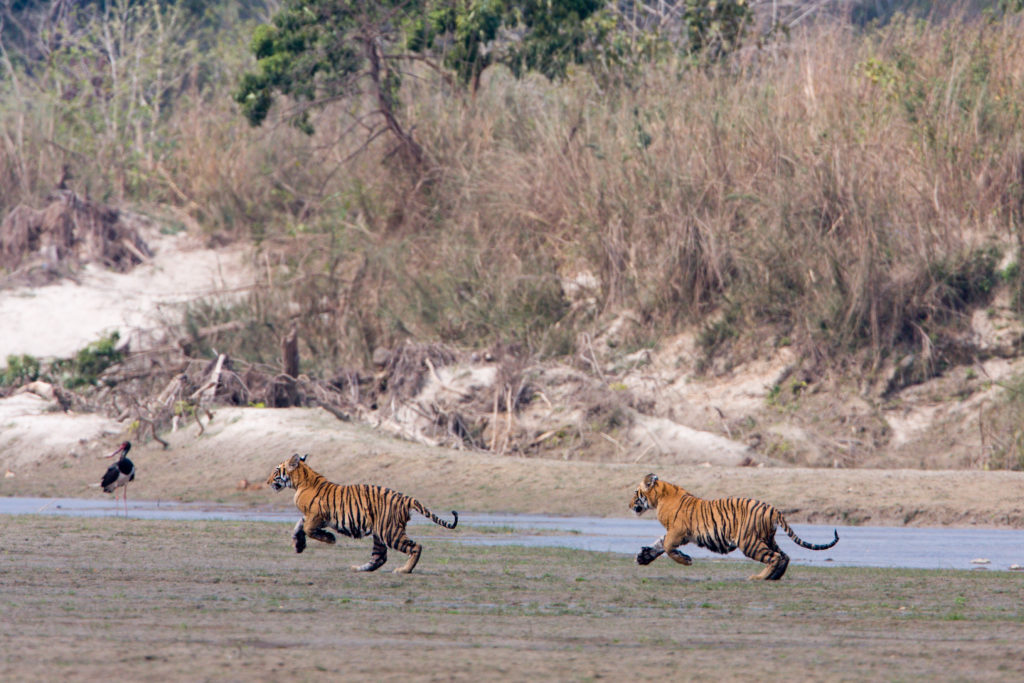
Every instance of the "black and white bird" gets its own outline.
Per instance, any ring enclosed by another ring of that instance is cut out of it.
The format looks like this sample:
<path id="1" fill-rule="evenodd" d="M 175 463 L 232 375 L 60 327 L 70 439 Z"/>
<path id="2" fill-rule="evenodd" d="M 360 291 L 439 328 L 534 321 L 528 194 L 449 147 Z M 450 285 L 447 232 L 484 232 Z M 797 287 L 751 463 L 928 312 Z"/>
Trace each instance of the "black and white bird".
<path id="1" fill-rule="evenodd" d="M 103 490 L 108 493 L 114 492 L 116 505 L 117 496 L 116 490 L 120 487 L 124 487 L 124 499 L 125 513 L 127 517 L 127 483 L 134 480 L 135 468 L 131 460 L 126 457 L 131 447 L 131 442 L 125 441 L 113 453 L 104 457 L 109 458 L 120 456 L 117 462 L 111 465 L 104 474 L 101 483 Z"/>

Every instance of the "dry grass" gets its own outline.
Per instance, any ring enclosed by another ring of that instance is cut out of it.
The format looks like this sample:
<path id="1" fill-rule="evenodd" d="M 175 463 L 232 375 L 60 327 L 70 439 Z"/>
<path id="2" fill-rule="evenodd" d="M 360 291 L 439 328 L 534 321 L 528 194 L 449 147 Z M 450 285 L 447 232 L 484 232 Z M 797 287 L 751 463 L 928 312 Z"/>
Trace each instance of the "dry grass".
<path id="1" fill-rule="evenodd" d="M 132 109 L 136 91 L 110 82 L 108 99 L 66 95 L 69 87 L 94 75 L 78 61 L 38 79 L 21 78 L 4 84 L 0 206 L 39 198 L 69 163 L 76 187 L 96 196 L 173 206 L 182 222 L 215 233 L 263 239 L 266 288 L 231 314 L 278 332 L 297 320 L 301 337 L 325 368 L 367 364 L 374 349 L 411 338 L 468 346 L 510 340 L 537 354 L 566 354 L 622 311 L 634 321 L 621 341 L 629 349 L 687 325 L 702 324 L 709 358 L 769 325 L 768 340 L 798 346 L 812 365 L 853 356 L 873 367 L 895 351 L 915 354 L 912 380 L 958 360 L 951 344 L 966 309 L 984 302 L 995 287 L 1020 287 L 1017 239 L 1024 217 L 1024 70 L 1019 15 L 996 23 L 948 18 L 931 24 L 899 20 L 864 33 L 836 22 L 799 30 L 787 40 L 702 70 L 674 60 L 650 65 L 628 82 L 594 78 L 582 70 L 561 84 L 491 69 L 474 99 L 458 97 L 423 72 L 405 79 L 405 115 L 433 162 L 427 177 L 413 177 L 395 163 L 383 139 L 368 144 L 349 135 L 360 103 L 339 103 L 319 114 L 316 136 L 305 137 L 279 123 L 251 131 L 229 106 L 226 95 L 243 63 L 241 43 L 221 45 L 221 60 L 175 52 L 180 34 L 134 34 L 124 54 L 153 56 L 147 45 L 165 47 L 164 72 L 144 60 L 121 60 L 162 97 L 159 111 Z M 592 275 L 596 284 L 588 306 L 567 301 L 563 280 Z"/>
<path id="2" fill-rule="evenodd" d="M 289 546 L 287 524 L 195 522 L 3 516 L 0 527 L 6 542 L 0 560 L 4 586 L 0 675 L 9 680 L 90 680 L 127 677 L 143 680 L 259 680 L 342 678 L 385 680 L 596 680 L 678 676 L 682 666 L 688 680 L 744 680 L 753 664 L 767 678 L 797 677 L 802 680 L 1019 680 L 1022 670 L 1018 643 L 1023 635 L 1020 580 L 1007 572 L 927 571 L 792 567 L 781 582 L 770 584 L 745 581 L 751 562 L 710 560 L 685 569 L 670 562 L 638 568 L 629 556 L 546 548 L 478 547 L 425 538 L 424 558 L 413 575 L 351 573 L 346 567 L 365 556 L 369 546 L 349 540 L 296 555 Z"/>

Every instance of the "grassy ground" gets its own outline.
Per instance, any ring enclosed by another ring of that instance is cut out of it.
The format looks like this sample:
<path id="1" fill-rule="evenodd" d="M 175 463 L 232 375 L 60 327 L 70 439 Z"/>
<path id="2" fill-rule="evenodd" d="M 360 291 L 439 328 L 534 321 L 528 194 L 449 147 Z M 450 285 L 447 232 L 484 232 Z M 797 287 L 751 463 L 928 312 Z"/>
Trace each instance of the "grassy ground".
<path id="1" fill-rule="evenodd" d="M 140 680 L 307 680 L 329 676 L 381 680 L 656 678 L 672 674 L 690 679 L 797 678 L 805 680 L 924 679 L 1019 680 L 1024 674 L 1024 584 L 1019 575 L 989 571 L 964 572 L 792 567 L 782 581 L 769 584 L 744 581 L 756 566 L 746 561 L 700 561 L 687 569 L 665 561 L 638 568 L 628 556 L 553 549 L 475 548 L 421 534 L 426 550 L 414 575 L 356 574 L 346 568 L 368 556 L 369 543 L 343 538 L 335 548 L 314 544 L 301 556 L 291 552 L 288 525 L 191 522 L 0 516 L 0 641 L 0 680 L 96 680 L 104 677 Z"/>

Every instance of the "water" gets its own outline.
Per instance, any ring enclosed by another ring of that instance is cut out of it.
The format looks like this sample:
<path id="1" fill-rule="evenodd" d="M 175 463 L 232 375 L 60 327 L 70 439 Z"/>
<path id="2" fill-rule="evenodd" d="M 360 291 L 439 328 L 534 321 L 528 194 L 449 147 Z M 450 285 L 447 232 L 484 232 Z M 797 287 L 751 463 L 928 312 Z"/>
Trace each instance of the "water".
<path id="1" fill-rule="evenodd" d="M 841 541 L 831 549 L 816 552 L 798 546 L 783 532 L 777 532 L 776 543 L 791 559 L 791 563 L 818 566 L 840 565 L 865 567 L 943 569 L 1009 569 L 1011 565 L 1024 565 L 1024 531 L 968 528 L 925 528 L 828 526 L 795 524 L 791 527 L 803 541 L 819 544 L 832 541 L 834 527 L 838 532 Z M 558 546 L 584 550 L 617 552 L 635 555 L 643 545 L 650 545 L 664 534 L 664 528 L 653 518 L 623 519 L 618 518 L 558 517 L 535 515 L 465 515 L 465 525 L 510 527 L 518 533 L 487 538 L 484 533 L 473 537 L 471 541 L 492 545 Z M 681 549 L 693 558 L 721 558 L 722 556 L 690 544 Z M 737 551 L 727 557 L 741 558 L 743 554 Z M 975 564 L 973 560 L 988 559 L 987 564 Z"/>
<path id="2" fill-rule="evenodd" d="M 1024 531 L 964 528 L 842 527 L 838 528 L 840 543 L 827 551 L 812 551 L 799 547 L 780 531 L 776 541 L 794 564 L 821 566 L 837 565 L 862 567 L 944 569 L 1008 569 L 1013 565 L 1024 565 Z M 654 518 L 629 518 L 562 517 L 542 515 L 466 513 L 460 516 L 459 531 L 450 537 L 457 542 L 474 545 L 503 545 L 559 547 L 635 555 L 641 546 L 649 545 L 663 534 L 663 528 Z M 219 520 L 295 523 L 299 517 L 296 510 L 246 509 L 213 504 L 192 504 L 151 501 L 129 501 L 129 516 L 133 518 L 188 521 Z M 111 500 L 26 498 L 0 498 L 0 514 L 36 514 L 78 516 L 115 516 L 115 508 Z M 793 525 L 794 530 L 804 541 L 820 544 L 832 540 L 832 527 L 815 525 Z M 723 557 L 689 544 L 682 550 L 695 559 Z M 410 526 L 433 525 L 415 514 Z M 738 550 L 728 557 L 742 558 Z M 975 560 L 989 560 L 981 565 Z"/>
<path id="3" fill-rule="evenodd" d="M 195 521 L 209 520 L 295 522 L 299 517 L 296 511 L 286 512 L 267 509 L 246 509 L 216 504 L 202 503 L 182 503 L 162 501 L 134 501 L 128 501 L 128 515 L 132 518 L 158 520 Z M 35 498 L 26 497 L 0 498 L 0 514 L 38 514 L 89 517 L 112 517 L 124 514 L 123 502 L 119 500 L 115 506 L 112 499 Z"/>

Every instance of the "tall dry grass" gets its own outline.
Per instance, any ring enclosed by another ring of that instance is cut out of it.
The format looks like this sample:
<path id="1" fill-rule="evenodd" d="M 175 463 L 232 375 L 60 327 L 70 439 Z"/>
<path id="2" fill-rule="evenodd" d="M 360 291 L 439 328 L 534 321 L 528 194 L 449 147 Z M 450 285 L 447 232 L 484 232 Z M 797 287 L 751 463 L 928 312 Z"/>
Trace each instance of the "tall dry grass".
<path id="1" fill-rule="evenodd" d="M 996 24 L 950 20 L 934 25 L 899 20 L 868 36 L 839 25 L 816 27 L 771 50 L 752 52 L 719 69 L 688 69 L 676 63 L 653 66 L 627 88 L 603 90 L 583 73 L 564 86 L 492 72 L 480 96 L 468 106 L 425 95 L 418 99 L 426 146 L 437 154 L 445 199 L 442 230 L 409 230 L 405 239 L 428 240 L 449 277 L 466 261 L 486 264 L 486 272 L 468 270 L 474 293 L 494 304 L 512 283 L 592 272 L 600 281 L 599 313 L 632 310 L 643 323 L 633 341 L 703 323 L 709 348 L 769 324 L 778 343 L 794 343 L 821 361 L 864 350 L 876 362 L 897 347 L 916 349 L 923 364 L 941 363 L 942 342 L 954 331 L 967 307 L 985 299 L 999 283 L 1001 257 L 1016 263 L 1022 214 L 1022 48 L 1019 21 Z M 454 298 L 437 303 L 460 313 L 473 309 Z M 556 316 L 566 310 L 537 307 Z M 428 274 L 413 267 L 411 279 Z"/>
<path id="2" fill-rule="evenodd" d="M 318 369 L 367 363 L 372 350 L 411 337 L 472 346 L 511 341 L 539 354 L 570 354 L 583 333 L 595 333 L 623 311 L 637 322 L 624 340 L 627 349 L 686 328 L 700 328 L 709 356 L 735 345 L 796 344 L 813 363 L 852 358 L 874 365 L 895 352 L 912 354 L 920 374 L 949 361 L 964 314 L 1002 285 L 1020 291 L 1020 232 L 1024 217 L 1024 48 L 1019 17 L 996 22 L 950 18 L 934 23 L 898 19 L 866 33 L 838 23 L 807 27 L 783 41 L 704 69 L 679 60 L 649 65 L 627 82 L 580 71 L 561 84 L 490 69 L 474 98 L 451 92 L 425 72 L 406 79 L 402 92 L 406 119 L 432 159 L 427 179 L 397 166 L 385 137 L 368 144 L 349 134 L 363 104 L 339 103 L 317 115 L 315 136 L 305 138 L 281 123 L 250 131 L 229 104 L 228 93 L 244 63 L 240 39 L 209 73 L 201 58 L 176 70 L 181 83 L 146 136 L 82 138 L 60 127 L 66 112 L 51 85 L 33 84 L 40 96 L 4 99 L 3 206 L 39 195 L 70 159 L 81 187 L 119 201 L 170 205 L 185 220 L 206 230 L 257 237 L 267 283 L 242 310 L 192 310 L 197 325 L 214 316 L 245 316 L 267 337 L 266 354 L 276 353 L 276 334 L 295 322 Z M 586 305 L 568 299 L 566 281 L 597 283 Z"/>

